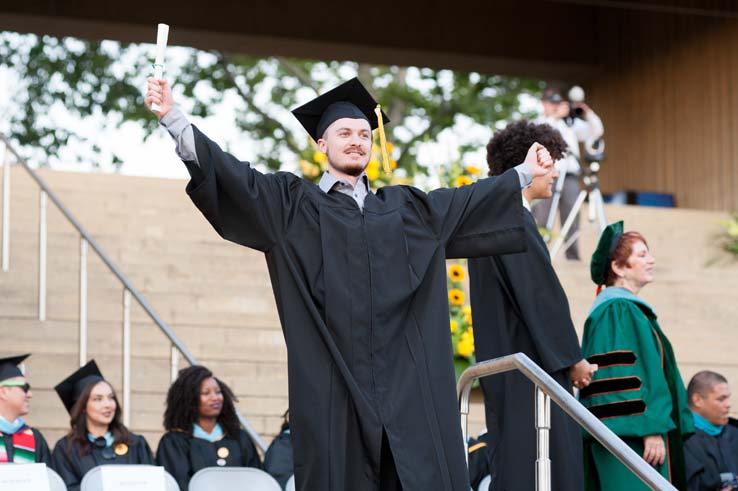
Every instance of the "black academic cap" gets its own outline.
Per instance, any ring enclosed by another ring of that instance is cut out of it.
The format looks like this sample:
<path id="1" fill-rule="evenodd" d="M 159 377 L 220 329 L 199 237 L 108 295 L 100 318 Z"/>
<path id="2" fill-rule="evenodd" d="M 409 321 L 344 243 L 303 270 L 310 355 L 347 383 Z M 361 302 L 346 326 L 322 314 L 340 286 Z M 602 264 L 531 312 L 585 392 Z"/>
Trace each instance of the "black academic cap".
<path id="1" fill-rule="evenodd" d="M 16 377 L 21 377 L 25 376 L 17 366 L 30 356 L 30 353 L 22 355 L 3 358 L 0 359 L 0 381 Z"/>
<path id="2" fill-rule="evenodd" d="M 592 256 L 590 268 L 591 278 L 596 285 L 604 285 L 606 281 L 613 253 L 623 234 L 624 222 L 620 221 L 615 223 L 608 225 L 602 233 L 595 251 Z"/>
<path id="3" fill-rule="evenodd" d="M 372 130 L 378 128 L 378 122 L 375 110 L 377 103 L 357 78 L 353 78 L 292 111 L 293 114 L 315 141 L 321 138 L 325 131 L 332 123 L 341 118 L 364 119 L 368 121 Z M 382 110 L 383 123 L 387 124 L 389 120 Z"/>
<path id="4" fill-rule="evenodd" d="M 87 386 L 104 380 L 103 376 L 94 360 L 92 360 L 73 373 L 64 380 L 54 387 L 56 391 L 63 403 L 69 413 L 79 398 L 83 391 Z"/>

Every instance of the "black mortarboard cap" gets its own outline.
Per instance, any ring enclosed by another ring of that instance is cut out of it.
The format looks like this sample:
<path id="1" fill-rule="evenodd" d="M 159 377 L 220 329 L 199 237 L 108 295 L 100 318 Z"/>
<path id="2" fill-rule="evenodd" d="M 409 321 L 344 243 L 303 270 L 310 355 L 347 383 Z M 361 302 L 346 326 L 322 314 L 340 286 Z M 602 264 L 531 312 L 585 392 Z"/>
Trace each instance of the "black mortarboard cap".
<path id="1" fill-rule="evenodd" d="M 341 118 L 364 119 L 368 121 L 372 130 L 376 129 L 379 124 L 375 110 L 377 103 L 357 78 L 353 78 L 292 111 L 293 114 L 315 141 L 321 138 L 326 130 L 332 123 Z M 382 111 L 383 124 L 390 122 Z"/>
<path id="2" fill-rule="evenodd" d="M 597 246 L 592 256 L 590 268 L 591 278 L 596 285 L 604 285 L 606 281 L 613 254 L 623 234 L 624 222 L 620 221 L 607 226 L 601 235 Z"/>
<path id="3" fill-rule="evenodd" d="M 22 355 L 3 358 L 0 358 L 0 381 L 16 377 L 21 377 L 25 376 L 17 366 L 30 356 L 30 353 Z"/>
<path id="4" fill-rule="evenodd" d="M 104 380 L 103 376 L 94 360 L 92 360 L 73 373 L 64 380 L 54 387 L 56 391 L 63 403 L 69 413 L 79 398 L 83 391 L 87 386 Z"/>

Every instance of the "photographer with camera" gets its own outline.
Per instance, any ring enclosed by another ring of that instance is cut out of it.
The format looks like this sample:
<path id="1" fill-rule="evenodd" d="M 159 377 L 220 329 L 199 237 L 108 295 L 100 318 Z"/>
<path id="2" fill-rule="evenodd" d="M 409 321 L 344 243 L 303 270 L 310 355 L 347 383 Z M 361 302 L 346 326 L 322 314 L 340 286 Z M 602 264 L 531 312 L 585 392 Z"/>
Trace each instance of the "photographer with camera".
<path id="1" fill-rule="evenodd" d="M 694 418 L 695 433 L 684 444 L 686 471 L 689 491 L 723 491 L 738 490 L 738 430 L 728 416 L 731 406 L 730 399 L 731 395 L 727 381 L 722 375 L 709 371 L 702 371 L 693 376 L 688 386 L 688 402 Z"/>
<path id="2" fill-rule="evenodd" d="M 580 87 L 573 87 L 569 94 L 569 100 L 565 100 L 559 90 L 549 86 L 544 92 L 542 97 L 543 115 L 536 122 L 549 124 L 560 132 L 569 149 L 568 154 L 556 163 L 562 182 L 557 182 L 557 188 L 560 192 L 559 214 L 562 225 L 571 212 L 580 190 L 579 177 L 582 171 L 580 159 L 580 141 L 589 148 L 605 133 L 601 119 L 584 101 L 584 93 Z M 538 203 L 533 209 L 534 216 L 540 226 L 546 226 L 552 204 L 551 198 Z M 579 260 L 578 245 L 576 241 L 566 251 L 566 259 Z M 567 236 L 567 240 L 578 231 L 579 220 L 577 216 Z"/>

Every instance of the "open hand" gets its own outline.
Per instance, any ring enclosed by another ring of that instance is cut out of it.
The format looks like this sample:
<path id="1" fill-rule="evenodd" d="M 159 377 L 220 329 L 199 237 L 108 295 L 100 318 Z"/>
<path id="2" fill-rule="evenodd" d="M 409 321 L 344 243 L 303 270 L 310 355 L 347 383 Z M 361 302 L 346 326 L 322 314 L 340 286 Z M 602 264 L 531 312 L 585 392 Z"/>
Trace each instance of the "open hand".
<path id="1" fill-rule="evenodd" d="M 145 95 L 144 102 L 149 109 L 161 119 L 163 117 L 171 110 L 174 104 L 170 86 L 165 80 L 160 80 L 153 78 L 147 78 L 147 91 Z M 152 108 L 153 104 L 158 104 L 159 110 L 153 110 Z"/>
<path id="2" fill-rule="evenodd" d="M 666 452 L 665 447 L 664 440 L 661 435 L 650 435 L 645 437 L 644 438 L 644 450 L 643 459 L 651 465 L 654 466 L 664 464 Z"/>
<path id="3" fill-rule="evenodd" d="M 536 142 L 529 149 L 525 158 L 525 162 L 531 170 L 534 178 L 545 175 L 553 169 L 553 160 L 544 146 Z"/>

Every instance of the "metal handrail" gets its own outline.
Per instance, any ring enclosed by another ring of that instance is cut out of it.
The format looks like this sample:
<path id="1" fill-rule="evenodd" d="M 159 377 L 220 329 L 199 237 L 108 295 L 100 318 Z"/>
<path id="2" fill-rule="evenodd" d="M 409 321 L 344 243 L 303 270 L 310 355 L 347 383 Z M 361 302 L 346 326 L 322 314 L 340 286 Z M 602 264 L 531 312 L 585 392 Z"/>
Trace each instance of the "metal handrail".
<path id="1" fill-rule="evenodd" d="M 87 272 L 86 263 L 88 244 L 124 287 L 123 304 L 123 392 L 124 424 L 130 424 L 130 396 L 131 392 L 130 361 L 131 352 L 130 333 L 130 314 L 131 296 L 138 303 L 171 343 L 171 381 L 176 378 L 180 354 L 192 365 L 198 364 L 197 360 L 127 277 L 105 252 L 98 243 L 73 215 L 46 183 L 28 164 L 13 147 L 5 135 L 0 134 L 0 140 L 4 143 L 6 151 L 12 153 L 16 160 L 29 174 L 40 188 L 39 259 L 39 320 L 44 321 L 46 317 L 46 243 L 47 239 L 46 218 L 46 202 L 49 198 L 80 235 L 80 366 L 87 362 Z M 10 229 L 9 224 L 10 168 L 10 160 L 6 154 L 4 159 L 3 196 L 2 270 L 8 272 L 9 262 Z M 266 451 L 266 445 L 259 435 L 242 415 L 238 413 L 239 420 L 252 440 L 262 451 Z"/>
<path id="2" fill-rule="evenodd" d="M 470 392 L 474 381 L 479 378 L 514 370 L 518 370 L 536 385 L 536 425 L 538 429 L 538 458 L 536 470 L 537 476 L 537 490 L 550 489 L 550 480 L 546 483 L 538 479 L 549 476 L 539 476 L 539 469 L 545 469 L 545 462 L 548 458 L 548 430 L 551 422 L 547 417 L 549 397 L 580 425 L 586 430 L 651 489 L 658 491 L 676 491 L 675 487 L 645 461 L 566 390 L 522 352 L 511 355 L 478 363 L 466 369 L 461 375 L 457 384 L 464 442 L 466 451 L 468 428 L 468 420 Z"/>

